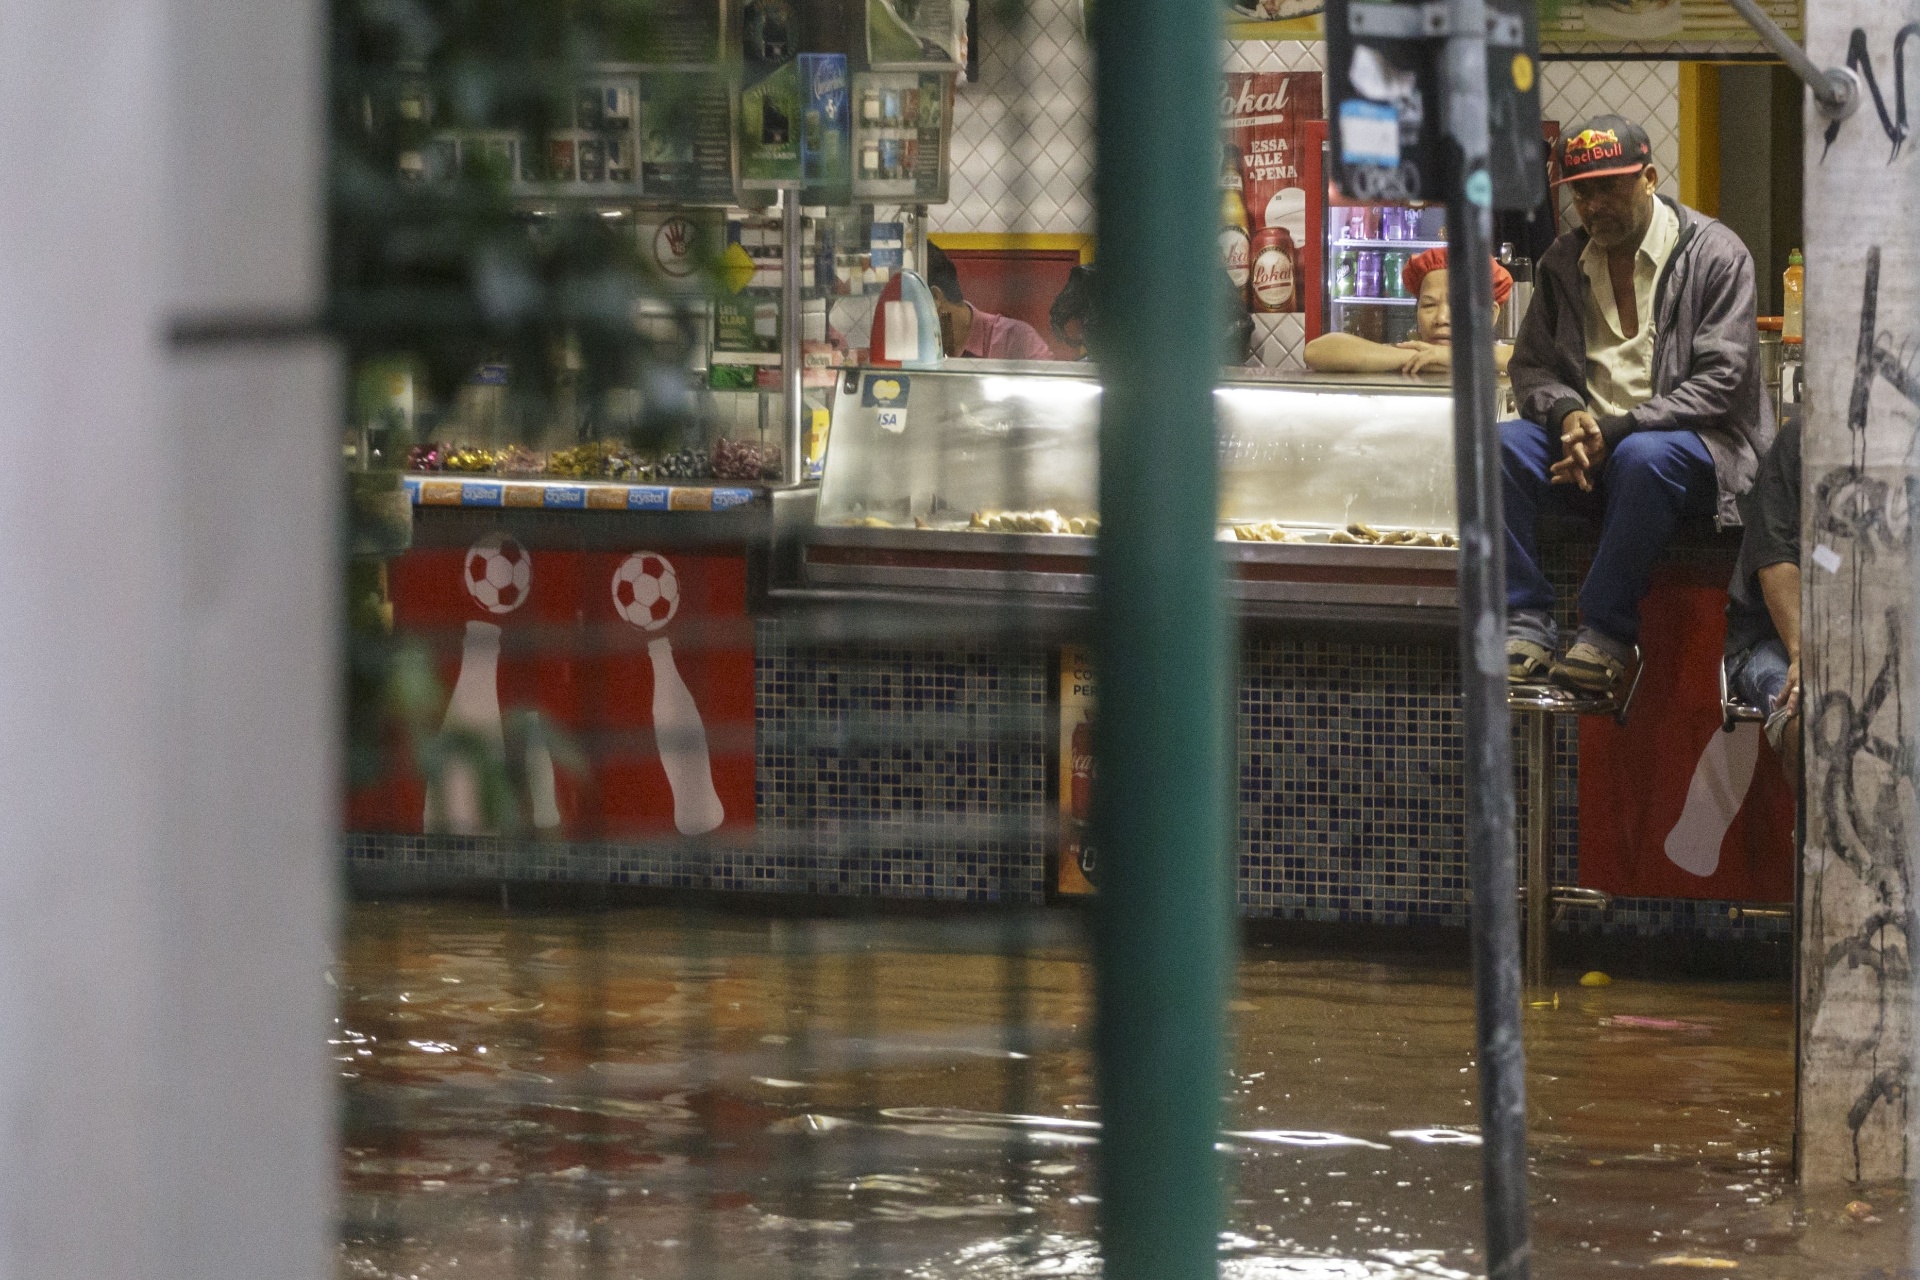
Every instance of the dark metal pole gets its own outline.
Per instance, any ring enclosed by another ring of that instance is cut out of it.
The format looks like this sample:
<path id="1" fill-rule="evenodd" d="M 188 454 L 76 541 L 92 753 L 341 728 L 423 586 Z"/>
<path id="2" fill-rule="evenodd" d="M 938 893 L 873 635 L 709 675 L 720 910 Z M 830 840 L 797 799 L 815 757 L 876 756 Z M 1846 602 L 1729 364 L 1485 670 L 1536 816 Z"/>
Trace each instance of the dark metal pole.
<path id="1" fill-rule="evenodd" d="M 1461 675 L 1465 749 L 1466 832 L 1472 895 L 1471 941 L 1475 980 L 1488 1276 L 1492 1280 L 1524 1280 L 1530 1267 L 1527 1213 L 1524 1057 L 1521 1033 L 1521 942 L 1518 916 L 1511 737 L 1504 650 L 1506 619 L 1500 444 L 1495 419 L 1491 229 L 1485 6 L 1483 0 L 1449 0 L 1449 31 L 1442 63 L 1445 127 L 1455 168 L 1450 176 L 1448 210 L 1457 494 L 1460 541 Z"/>
<path id="2" fill-rule="evenodd" d="M 1102 871 L 1095 914 L 1098 1085 L 1104 1126 L 1099 1156 L 1101 1239 L 1107 1280 L 1209 1280 L 1216 1275 L 1223 1202 L 1217 1143 L 1224 1081 L 1223 998 L 1231 952 L 1229 638 L 1215 535 L 1217 476 L 1212 394 L 1220 359 L 1219 152 L 1220 5 L 1184 0 L 1100 1 L 1091 7 L 1096 58 L 1097 351 L 1104 387 L 1101 425 L 1095 820 Z"/>

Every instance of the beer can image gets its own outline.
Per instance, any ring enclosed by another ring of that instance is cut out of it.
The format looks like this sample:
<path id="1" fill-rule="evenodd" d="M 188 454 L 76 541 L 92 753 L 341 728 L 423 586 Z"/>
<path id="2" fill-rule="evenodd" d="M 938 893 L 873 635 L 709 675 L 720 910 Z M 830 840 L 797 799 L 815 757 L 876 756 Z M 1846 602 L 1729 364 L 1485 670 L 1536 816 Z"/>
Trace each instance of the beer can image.
<path id="1" fill-rule="evenodd" d="M 882 90 L 882 125 L 886 127 L 898 127 L 901 123 L 901 94 L 898 88 L 887 88 Z"/>
<path id="2" fill-rule="evenodd" d="M 918 174 L 918 162 L 919 142 L 917 138 L 910 137 L 903 140 L 902 149 L 903 177 L 910 177 Z"/>
<path id="3" fill-rule="evenodd" d="M 576 180 L 577 171 L 576 158 L 576 141 L 573 137 L 556 137 L 548 139 L 545 179 L 552 182 L 572 182 Z"/>
<path id="4" fill-rule="evenodd" d="M 1261 229 L 1252 242 L 1251 289 L 1251 310 L 1262 313 L 1288 313 L 1300 310 L 1297 282 L 1298 269 L 1292 236 L 1284 227 L 1271 226 Z"/>
<path id="5" fill-rule="evenodd" d="M 883 138 L 878 141 L 879 155 L 879 176 L 884 179 L 897 179 L 903 176 L 902 160 L 903 156 L 902 140 L 895 138 Z"/>
<path id="6" fill-rule="evenodd" d="M 862 176 L 868 178 L 878 178 L 880 171 L 880 150 L 879 141 L 875 139 L 867 139 L 862 142 L 860 163 Z"/>

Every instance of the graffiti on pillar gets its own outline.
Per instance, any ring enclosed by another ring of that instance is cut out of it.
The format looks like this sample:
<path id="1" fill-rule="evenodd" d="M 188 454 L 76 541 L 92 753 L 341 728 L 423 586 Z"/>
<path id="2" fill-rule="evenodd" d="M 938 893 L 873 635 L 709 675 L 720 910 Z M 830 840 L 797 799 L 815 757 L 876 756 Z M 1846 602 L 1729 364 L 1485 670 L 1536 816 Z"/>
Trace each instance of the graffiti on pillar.
<path id="1" fill-rule="evenodd" d="M 1895 110 L 1890 114 L 1875 71 L 1866 33 L 1863 28 L 1853 28 L 1848 45 L 1847 67 L 1856 73 L 1869 92 L 1881 125 L 1891 144 L 1890 164 L 1899 156 L 1909 132 L 1904 74 L 1905 45 L 1910 37 L 1920 33 L 1920 21 L 1900 28 L 1893 41 L 1892 58 Z M 1825 148 L 1830 149 L 1845 121 L 1837 119 L 1830 123 L 1824 135 Z"/>
<path id="2" fill-rule="evenodd" d="M 1907 1123 L 1909 944 L 1908 806 L 1919 778 L 1903 701 L 1909 638 L 1903 606 L 1888 607 L 1871 584 L 1911 555 L 1920 495 L 1911 471 L 1902 483 L 1891 483 L 1868 468 L 1868 430 L 1876 392 L 1883 384 L 1902 396 L 1896 424 L 1882 411 L 1880 432 L 1904 427 L 1909 459 L 1920 436 L 1908 409 L 1920 408 L 1920 346 L 1879 329 L 1880 247 L 1868 250 L 1847 420 L 1850 460 L 1812 480 L 1812 564 L 1830 575 L 1846 574 L 1833 617 L 1809 619 L 1826 642 L 1809 649 L 1809 659 L 1827 670 L 1809 685 L 1822 691 L 1807 711 L 1809 848 L 1819 848 L 1850 874 L 1858 888 L 1827 884 L 1832 865 L 1809 878 L 1809 920 L 1821 928 L 1827 892 L 1867 894 L 1867 909 L 1843 914 L 1849 923 L 1834 936 L 1820 938 L 1820 961 L 1805 972 L 1810 1009 L 1823 1010 L 1827 982 L 1843 973 L 1869 974 L 1869 1022 L 1853 1032 L 1870 1057 L 1845 1120 L 1852 1134 L 1855 1177 L 1869 1164 L 1861 1153 L 1863 1128 L 1904 1134 Z"/>

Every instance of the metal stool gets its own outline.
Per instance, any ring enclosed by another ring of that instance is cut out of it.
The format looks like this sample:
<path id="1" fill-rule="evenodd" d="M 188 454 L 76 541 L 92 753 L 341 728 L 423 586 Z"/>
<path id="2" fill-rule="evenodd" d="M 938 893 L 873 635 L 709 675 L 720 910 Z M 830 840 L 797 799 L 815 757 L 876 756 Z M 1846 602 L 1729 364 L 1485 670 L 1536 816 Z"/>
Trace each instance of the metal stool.
<path id="1" fill-rule="evenodd" d="M 1527 792 L 1529 803 L 1529 822 L 1526 843 L 1526 880 L 1520 891 L 1526 912 L 1524 971 L 1526 986 L 1536 989 L 1546 986 L 1549 976 L 1550 905 L 1563 912 L 1569 908 L 1607 910 L 1611 898 L 1603 892 L 1572 886 L 1553 886 L 1550 882 L 1554 771 L 1552 737 L 1553 717 L 1561 715 L 1611 715 L 1624 726 L 1635 698 L 1644 666 L 1639 648 L 1635 647 L 1632 675 L 1623 697 L 1584 696 L 1546 683 L 1509 686 L 1509 711 L 1527 714 Z"/>
<path id="2" fill-rule="evenodd" d="M 1763 708 L 1736 700 L 1730 691 L 1729 674 L 1724 656 L 1719 666 L 1719 696 L 1722 715 L 1722 732 L 1732 733 L 1737 724 L 1744 722 L 1765 722 L 1768 712 Z"/>

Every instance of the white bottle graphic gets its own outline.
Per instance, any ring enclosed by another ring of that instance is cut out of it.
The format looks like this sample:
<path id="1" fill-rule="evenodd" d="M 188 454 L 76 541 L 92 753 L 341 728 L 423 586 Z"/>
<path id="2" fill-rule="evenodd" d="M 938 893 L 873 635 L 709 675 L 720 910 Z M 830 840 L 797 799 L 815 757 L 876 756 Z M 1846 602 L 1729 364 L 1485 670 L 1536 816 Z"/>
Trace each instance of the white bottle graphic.
<path id="1" fill-rule="evenodd" d="M 1755 770 L 1760 738 L 1760 726 L 1749 722 L 1740 724 L 1731 733 L 1715 732 L 1697 761 L 1681 816 L 1663 842 L 1666 855 L 1675 865 L 1695 876 L 1708 877 L 1717 869 L 1722 842 L 1743 803 Z"/>
<path id="2" fill-rule="evenodd" d="M 478 734 L 491 752 L 503 752 L 503 731 L 497 684 L 501 628 L 493 623 L 471 621 L 467 623 L 460 671 L 443 722 L 443 730 L 459 729 Z M 482 834 L 485 830 L 479 774 L 470 755 L 457 754 L 447 761 L 438 779 L 428 781 L 422 829 L 429 833 L 443 832 L 460 835 Z"/>
<path id="3" fill-rule="evenodd" d="M 647 642 L 654 675 L 651 714 L 660 761 L 674 799 L 675 828 L 685 836 L 705 834 L 720 826 L 726 814 L 715 787 L 707 739 L 698 708 L 675 663 L 669 639 L 664 634 Z M 655 552 L 637 552 L 622 563 L 612 579 L 613 602 L 620 617 L 646 632 L 660 631 L 673 619 L 679 605 L 677 577 L 669 561 Z"/>
<path id="4" fill-rule="evenodd" d="M 525 759 L 533 824 L 536 830 L 547 831 L 557 829 L 561 824 L 561 815 L 558 807 L 555 780 L 555 768 L 551 753 L 544 741 L 536 739 L 527 746 Z"/>
<path id="5" fill-rule="evenodd" d="M 457 728 L 477 734 L 496 760 L 504 756 L 504 731 L 498 691 L 498 667 L 502 629 L 491 622 L 469 621 L 466 625 L 461 665 L 443 722 L 443 729 Z M 470 546 L 463 563 L 462 580 L 472 599 L 490 614 L 507 615 L 525 603 L 531 587 L 531 562 L 528 552 L 508 534 L 494 530 Z M 486 832 L 478 769 L 470 755 L 458 755 L 447 763 L 438 779 L 428 781 L 423 818 L 423 831 L 465 835 Z M 551 763 L 549 759 L 547 787 L 551 794 Z"/>

